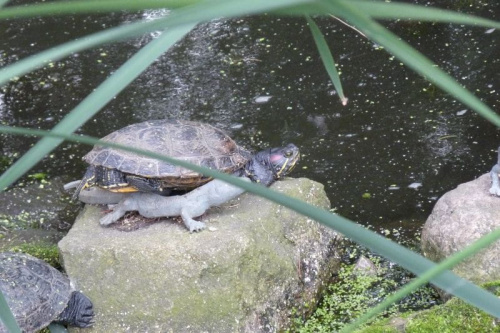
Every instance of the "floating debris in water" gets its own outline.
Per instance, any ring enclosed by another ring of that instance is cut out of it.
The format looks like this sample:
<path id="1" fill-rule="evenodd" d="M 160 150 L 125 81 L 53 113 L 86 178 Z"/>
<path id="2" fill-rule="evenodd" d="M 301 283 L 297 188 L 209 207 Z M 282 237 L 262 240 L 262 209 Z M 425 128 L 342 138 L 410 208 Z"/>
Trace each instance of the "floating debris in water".
<path id="1" fill-rule="evenodd" d="M 391 190 L 399 190 L 400 188 L 400 186 L 393 184 L 391 185 L 390 185 L 388 189 Z"/>
<path id="2" fill-rule="evenodd" d="M 254 99 L 255 103 L 261 104 L 266 103 L 273 97 L 271 96 L 259 96 Z"/>
<path id="3" fill-rule="evenodd" d="M 408 188 L 414 189 L 418 189 L 418 188 L 422 187 L 422 183 L 415 182 L 413 183 L 409 185 L 408 184 Z"/>
<path id="4" fill-rule="evenodd" d="M 465 114 L 468 110 L 466 109 L 459 111 L 456 112 L 456 115 L 461 116 Z"/>
<path id="5" fill-rule="evenodd" d="M 232 129 L 241 129 L 243 126 L 244 125 L 240 123 L 237 123 L 233 124 L 229 127 Z"/>
<path id="6" fill-rule="evenodd" d="M 492 28 L 485 31 L 486 34 L 490 34 L 496 30 L 495 28 Z"/>

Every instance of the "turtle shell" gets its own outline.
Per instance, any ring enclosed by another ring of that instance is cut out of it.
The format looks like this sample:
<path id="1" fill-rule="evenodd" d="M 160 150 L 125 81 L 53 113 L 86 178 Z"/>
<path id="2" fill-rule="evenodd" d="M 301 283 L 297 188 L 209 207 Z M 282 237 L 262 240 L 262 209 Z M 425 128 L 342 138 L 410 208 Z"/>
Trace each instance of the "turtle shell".
<path id="1" fill-rule="evenodd" d="M 30 332 L 37 331 L 44 327 L 48 326 L 65 308 L 71 296 L 72 291 L 69 279 L 57 270 L 41 260 L 25 254 L 9 252 L 0 253 L 0 289 L 4 296 L 22 331 Z M 0 320 L 0 333 L 8 332 Z"/>
<path id="2" fill-rule="evenodd" d="M 153 120 L 127 126 L 106 136 L 101 140 L 132 147 L 147 150 L 191 163 L 196 165 L 218 170 L 227 173 L 231 173 L 243 167 L 250 157 L 250 153 L 237 145 L 229 136 L 222 131 L 210 125 L 198 122 L 179 120 Z M 112 148 L 96 146 L 83 159 L 90 164 L 118 170 L 124 173 L 136 175 L 144 177 L 161 179 L 165 187 L 176 188 L 186 188 L 199 186 L 210 179 L 194 171 L 165 162 L 133 153 Z"/>

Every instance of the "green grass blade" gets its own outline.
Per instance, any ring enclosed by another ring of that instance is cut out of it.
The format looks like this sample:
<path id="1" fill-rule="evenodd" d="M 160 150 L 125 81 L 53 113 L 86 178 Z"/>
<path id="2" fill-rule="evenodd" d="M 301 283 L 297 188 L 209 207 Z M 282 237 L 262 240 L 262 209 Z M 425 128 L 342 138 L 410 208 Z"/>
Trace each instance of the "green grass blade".
<path id="1" fill-rule="evenodd" d="M 0 0 L 0 8 L 5 6 L 8 2 L 10 0 Z"/>
<path id="2" fill-rule="evenodd" d="M 300 200 L 278 193 L 263 186 L 243 181 L 230 175 L 221 173 L 217 171 L 194 165 L 154 153 L 120 145 L 100 142 L 96 139 L 85 136 L 70 135 L 39 130 L 33 130 L 4 126 L 0 126 L 0 132 L 21 135 L 49 136 L 53 138 L 65 139 L 70 141 L 84 143 L 92 145 L 96 143 L 144 155 L 188 168 L 212 177 L 220 179 L 294 210 L 338 231 L 349 238 L 409 270 L 420 276 L 430 269 L 434 268 L 436 264 L 420 255 L 409 250 L 347 219 L 311 205 Z M 500 318 L 500 299 L 448 270 L 430 279 L 432 283 L 448 292 L 493 315 Z"/>
<path id="3" fill-rule="evenodd" d="M 391 32 L 370 18 L 367 14 L 360 10 L 352 3 L 348 1 L 338 0 L 324 0 L 325 8 L 335 12 L 353 24 L 367 35 L 372 40 L 384 46 L 385 49 L 394 55 L 401 61 L 409 67 L 469 107 L 494 124 L 500 127 L 500 117 L 490 108 L 457 82 L 449 75 L 420 53 L 414 49 L 407 43 L 401 40 Z"/>
<path id="4" fill-rule="evenodd" d="M 97 1 L 62 1 L 28 5 L 29 6 L 12 6 L 0 11 L 0 19 L 67 14 L 89 13 L 100 12 L 100 13 L 123 10 L 138 10 L 162 8 L 168 8 L 173 9 L 201 3 L 201 0 L 144 0 L 140 1 L 132 0 L 103 0 Z M 374 18 L 412 20 L 444 22 L 500 28 L 500 23 L 475 16 L 461 14 L 453 11 L 402 3 L 393 3 L 359 0 L 352 0 L 351 2 Z M 324 11 L 315 6 L 309 5 L 277 10 L 277 14 L 292 15 L 325 15 Z M 0 0 L 0 6 L 8 1 L 9 0 Z"/>
<path id="5" fill-rule="evenodd" d="M 7 332 L 16 333 L 22 333 L 6 301 L 4 296 L 0 290 L 0 320 L 5 326 L 7 330 Z"/>
<path id="6" fill-rule="evenodd" d="M 472 15 L 460 13 L 453 11 L 397 2 L 370 1 L 360 0 L 351 0 L 350 3 L 370 16 L 377 19 L 399 20 L 414 20 L 471 25 L 479 27 L 495 28 L 500 29 L 500 24 L 499 22 Z M 296 16 L 307 15 L 320 15 L 331 14 L 336 16 L 342 14 L 341 10 L 331 8 L 327 10 L 322 6 L 314 4 L 300 5 L 284 9 L 276 10 L 273 12 L 276 14 Z"/>
<path id="7" fill-rule="evenodd" d="M 379 314 L 391 305 L 397 302 L 429 281 L 434 277 L 446 270 L 454 267 L 464 260 L 472 256 L 480 250 L 488 246 L 497 241 L 500 237 L 500 229 L 497 229 L 479 239 L 461 251 L 454 254 L 444 260 L 436 266 L 418 277 L 376 306 L 358 318 L 339 332 L 349 332 L 365 323 L 378 314 Z"/>
<path id="8" fill-rule="evenodd" d="M 397 19 L 426 21 L 450 23 L 471 25 L 485 27 L 490 27 L 500 29 L 500 23 L 495 21 L 471 15 L 459 13 L 453 11 L 410 4 L 394 2 L 389 3 L 377 1 L 351 0 L 350 4 L 356 7 L 371 17 L 379 19 L 388 19 L 392 20 Z"/>
<path id="9" fill-rule="evenodd" d="M 323 63 L 326 70 L 340 98 L 342 104 L 345 105 L 347 104 L 347 99 L 344 95 L 343 90 L 338 71 L 337 71 L 333 57 L 325 39 L 323 35 L 320 30 L 316 24 L 309 16 L 305 16 L 309 26 L 318 50 Z"/>
<path id="10" fill-rule="evenodd" d="M 149 9 L 168 8 L 173 9 L 191 5 L 202 2 L 199 0 L 143 0 L 139 1 L 135 0 L 94 0 L 92 1 L 61 1 L 44 3 L 9 7 L 0 11 L 0 19 L 6 19 L 47 16 L 69 14 L 103 13 L 108 12 L 126 10 L 133 10 L 135 11 Z"/>
<path id="11" fill-rule="evenodd" d="M 141 22 L 113 28 L 84 37 L 77 40 L 66 43 L 21 60 L 13 64 L 0 69 L 0 86 L 4 84 L 14 77 L 20 76 L 45 65 L 50 62 L 59 60 L 73 53 L 107 43 L 119 41 L 126 38 L 135 37 L 151 31 L 162 30 L 180 25 L 187 24 L 197 23 L 219 17 L 232 17 L 240 15 L 255 14 L 283 7 L 289 4 L 292 5 L 308 2 L 308 0 L 275 0 L 271 1 L 261 0 L 254 0 L 250 2 L 243 0 L 218 0 L 216 1 L 205 2 L 197 5 L 179 9 L 174 11 L 167 17 L 147 22 Z"/>
<path id="12" fill-rule="evenodd" d="M 59 133 L 72 133 L 79 127 L 92 117 L 115 96 L 126 87 L 153 62 L 194 27 L 194 24 L 189 26 L 170 29 L 141 49 L 88 96 L 62 120 L 52 130 Z M 47 154 L 64 141 L 62 139 L 46 137 L 41 140 L 9 168 L 5 173 L 0 176 L 0 190 L 10 185 L 36 164 Z"/>

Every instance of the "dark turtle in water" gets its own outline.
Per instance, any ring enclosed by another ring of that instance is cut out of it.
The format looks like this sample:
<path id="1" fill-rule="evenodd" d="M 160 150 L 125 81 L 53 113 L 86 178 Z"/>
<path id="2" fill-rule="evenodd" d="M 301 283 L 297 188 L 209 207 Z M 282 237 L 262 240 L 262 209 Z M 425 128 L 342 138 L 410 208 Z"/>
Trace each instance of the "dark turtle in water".
<path id="1" fill-rule="evenodd" d="M 25 254 L 10 252 L 0 253 L 0 288 L 18 324 L 23 332 L 35 332 L 47 326 L 52 322 L 56 322 L 82 328 L 92 326 L 94 313 L 91 301 L 80 292 L 76 291 L 71 287 L 70 280 L 57 270 L 41 260 Z M 0 333 L 7 333 L 7 330 L 0 320 Z"/>
<path id="2" fill-rule="evenodd" d="M 153 120 L 127 126 L 108 135 L 101 140 L 105 141 L 146 150 L 217 170 L 227 173 L 232 173 L 242 168 L 251 159 L 251 154 L 239 146 L 227 135 L 222 131 L 210 125 L 198 122 L 181 120 Z M 90 165 L 75 192 L 73 198 L 77 198 L 81 190 L 94 186 L 115 192 L 148 192 L 166 195 L 172 190 L 190 190 L 207 182 L 211 179 L 196 172 L 163 161 L 108 147 L 96 146 L 83 159 Z"/>

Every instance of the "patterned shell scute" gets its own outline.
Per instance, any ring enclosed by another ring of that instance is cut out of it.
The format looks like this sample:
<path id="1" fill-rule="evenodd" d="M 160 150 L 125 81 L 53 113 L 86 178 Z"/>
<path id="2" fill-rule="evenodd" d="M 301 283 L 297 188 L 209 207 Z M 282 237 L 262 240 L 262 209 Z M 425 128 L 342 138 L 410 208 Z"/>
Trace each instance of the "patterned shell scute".
<path id="1" fill-rule="evenodd" d="M 210 168 L 229 173 L 233 172 L 241 168 L 248 161 L 250 154 L 239 146 L 228 136 L 220 130 L 210 125 L 197 122 L 180 120 L 154 120 L 127 126 L 106 136 L 102 140 L 146 150 Z M 174 179 L 179 178 L 196 179 L 200 178 L 199 173 L 161 161 L 136 154 L 116 149 L 97 146 L 83 158 L 87 163 L 113 169 L 117 169 L 122 172 L 152 178 Z"/>
<path id="2" fill-rule="evenodd" d="M 57 270 L 43 261 L 27 255 L 18 253 L 6 252 L 0 254 L 0 288 L 9 306 L 15 317 L 18 324 L 23 331 L 30 332 L 36 331 L 46 326 L 55 319 L 65 308 L 70 298 L 72 291 L 69 280 Z M 7 332 L 7 328 L 0 322 L 0 333 Z"/>

